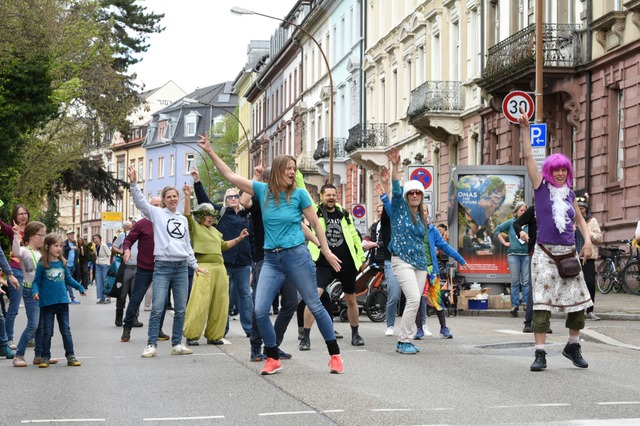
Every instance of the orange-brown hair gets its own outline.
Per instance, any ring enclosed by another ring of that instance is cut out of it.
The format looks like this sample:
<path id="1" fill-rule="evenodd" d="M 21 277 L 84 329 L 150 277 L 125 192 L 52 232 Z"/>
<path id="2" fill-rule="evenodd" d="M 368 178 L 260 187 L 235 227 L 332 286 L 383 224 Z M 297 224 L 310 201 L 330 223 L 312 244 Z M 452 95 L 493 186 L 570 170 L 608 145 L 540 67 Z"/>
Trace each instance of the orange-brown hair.
<path id="1" fill-rule="evenodd" d="M 25 245 L 27 245 L 32 237 L 37 234 L 40 230 L 45 228 L 45 225 L 43 223 L 36 221 L 32 221 L 27 224 L 24 231 L 22 240 Z"/>
<path id="2" fill-rule="evenodd" d="M 292 185 L 287 184 L 284 179 L 285 174 L 288 166 L 289 161 L 293 161 L 297 165 L 295 158 L 289 155 L 279 155 L 272 162 L 268 183 L 268 190 L 265 202 L 265 206 L 268 206 L 269 195 L 273 194 L 274 201 L 277 206 L 280 202 L 280 190 L 285 187 L 286 200 L 289 204 L 290 196 L 296 187 L 295 179 Z"/>

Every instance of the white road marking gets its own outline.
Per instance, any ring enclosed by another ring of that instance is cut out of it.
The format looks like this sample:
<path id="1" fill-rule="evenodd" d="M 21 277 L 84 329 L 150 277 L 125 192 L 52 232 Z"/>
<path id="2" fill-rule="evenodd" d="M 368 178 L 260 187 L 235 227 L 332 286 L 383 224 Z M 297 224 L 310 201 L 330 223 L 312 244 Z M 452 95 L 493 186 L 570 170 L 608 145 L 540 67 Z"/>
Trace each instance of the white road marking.
<path id="1" fill-rule="evenodd" d="M 544 404 L 531 404 L 513 405 L 493 406 L 487 407 L 492 409 L 501 408 L 516 408 L 537 407 L 563 407 L 570 406 L 570 404 L 562 403 L 546 403 Z"/>
<path id="2" fill-rule="evenodd" d="M 412 411 L 412 409 L 404 409 L 396 408 L 398 409 L 391 408 L 387 408 L 385 409 L 371 409 L 371 411 L 376 412 L 403 412 Z"/>
<path id="3" fill-rule="evenodd" d="M 106 422 L 106 419 L 40 419 L 38 420 L 22 420 L 21 423 L 61 423 L 82 422 Z"/>
<path id="4" fill-rule="evenodd" d="M 602 402 L 596 403 L 599 405 L 629 405 L 640 404 L 640 401 L 614 401 L 612 402 Z"/>
<path id="5" fill-rule="evenodd" d="M 222 415 L 218 415 L 220 416 L 206 416 L 184 417 L 162 418 L 144 418 L 141 420 L 146 421 L 173 421 L 190 420 L 194 420 L 217 419 L 223 419 L 226 417 Z"/>
<path id="6" fill-rule="evenodd" d="M 526 334 L 519 331 L 512 330 L 506 329 L 502 329 L 500 330 L 496 330 L 496 332 L 502 333 L 504 334 L 519 335 Z"/>
<path id="7" fill-rule="evenodd" d="M 262 413 L 258 413 L 259 416 L 272 416 L 287 415 L 308 414 L 316 414 L 319 412 L 313 411 L 295 411 L 293 412 L 282 412 Z"/>

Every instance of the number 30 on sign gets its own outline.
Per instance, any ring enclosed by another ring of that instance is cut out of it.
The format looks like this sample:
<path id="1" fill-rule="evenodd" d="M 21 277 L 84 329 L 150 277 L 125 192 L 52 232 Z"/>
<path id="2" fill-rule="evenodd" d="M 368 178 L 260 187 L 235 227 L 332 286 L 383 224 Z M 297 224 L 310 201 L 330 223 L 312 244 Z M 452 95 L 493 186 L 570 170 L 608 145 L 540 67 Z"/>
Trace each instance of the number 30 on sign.
<path id="1" fill-rule="evenodd" d="M 506 118 L 516 125 L 521 114 L 521 108 L 523 108 L 529 119 L 533 118 L 535 105 L 532 97 L 528 93 L 521 91 L 513 91 L 505 96 L 502 105 L 503 112 Z"/>

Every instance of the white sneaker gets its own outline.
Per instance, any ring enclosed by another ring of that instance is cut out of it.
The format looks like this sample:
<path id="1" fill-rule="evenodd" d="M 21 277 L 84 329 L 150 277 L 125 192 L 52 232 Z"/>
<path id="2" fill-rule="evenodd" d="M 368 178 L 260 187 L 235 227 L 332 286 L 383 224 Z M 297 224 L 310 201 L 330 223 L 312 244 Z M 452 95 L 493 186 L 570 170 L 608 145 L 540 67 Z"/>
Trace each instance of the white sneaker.
<path id="1" fill-rule="evenodd" d="M 394 327 L 392 326 L 387 328 L 385 332 L 385 336 L 393 336 L 394 334 Z"/>
<path id="2" fill-rule="evenodd" d="M 431 337 L 433 335 L 429 330 L 426 324 L 424 324 L 423 329 L 424 338 L 425 337 Z"/>
<path id="3" fill-rule="evenodd" d="M 194 352 L 192 350 L 188 348 L 184 345 L 180 343 L 180 344 L 173 346 L 171 352 L 172 355 L 186 355 L 191 354 Z"/>
<path id="4" fill-rule="evenodd" d="M 17 347 L 11 339 L 8 343 L 8 347 L 13 350 L 16 350 L 17 348 Z"/>
<path id="5" fill-rule="evenodd" d="M 156 357 L 157 355 L 157 351 L 156 347 L 152 345 L 148 345 L 143 352 L 141 356 L 144 358 Z"/>
<path id="6" fill-rule="evenodd" d="M 595 313 L 591 312 L 585 315 L 585 319 L 591 320 L 594 321 L 599 321 L 600 319 Z"/>

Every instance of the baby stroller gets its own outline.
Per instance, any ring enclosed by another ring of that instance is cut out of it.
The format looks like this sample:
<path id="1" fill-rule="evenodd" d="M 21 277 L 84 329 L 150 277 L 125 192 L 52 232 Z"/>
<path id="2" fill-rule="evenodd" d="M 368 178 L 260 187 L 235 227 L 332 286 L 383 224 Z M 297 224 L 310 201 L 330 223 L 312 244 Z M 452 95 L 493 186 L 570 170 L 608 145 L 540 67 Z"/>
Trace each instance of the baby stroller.
<path id="1" fill-rule="evenodd" d="M 387 296 L 383 270 L 374 265 L 370 265 L 356 277 L 356 283 L 355 294 L 360 313 L 364 310 L 372 322 L 381 322 L 386 320 L 386 312 Z M 331 301 L 334 316 L 339 316 L 342 322 L 348 322 L 347 304 L 344 298 L 344 294 L 342 290 L 342 283 L 335 279 L 327 288 Z"/>

